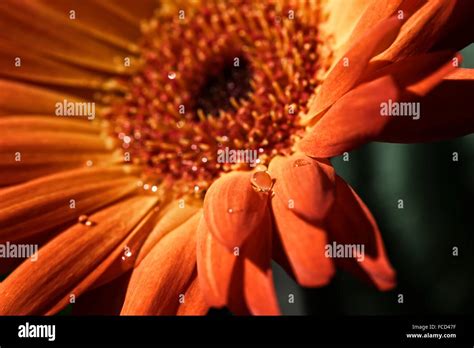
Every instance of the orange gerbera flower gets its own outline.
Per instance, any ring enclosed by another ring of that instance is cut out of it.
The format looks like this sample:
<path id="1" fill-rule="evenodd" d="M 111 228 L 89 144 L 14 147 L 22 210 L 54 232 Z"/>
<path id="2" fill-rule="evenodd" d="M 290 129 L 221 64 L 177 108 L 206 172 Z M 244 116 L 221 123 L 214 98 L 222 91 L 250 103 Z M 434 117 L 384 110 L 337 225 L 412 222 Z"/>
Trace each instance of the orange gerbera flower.
<path id="1" fill-rule="evenodd" d="M 41 245 L 36 261 L 1 260 L 0 273 L 10 273 L 0 284 L 0 314 L 55 314 L 74 300 L 77 313 L 204 315 L 210 307 L 227 307 L 236 314 L 279 314 L 272 278 L 271 259 L 278 261 L 302 286 L 317 287 L 329 283 L 337 265 L 383 290 L 395 287 L 395 273 L 387 258 L 376 221 L 358 195 L 335 172 L 329 159 L 370 141 L 419 142 L 439 140 L 468 134 L 474 131 L 474 118 L 469 114 L 474 75 L 471 70 L 458 68 L 460 57 L 455 53 L 474 39 L 468 21 L 474 7 L 466 1 L 440 0 L 340 1 L 270 1 L 265 4 L 242 0 L 230 2 L 132 1 L 3 0 L 0 4 L 0 39 L 1 61 L 0 124 L 4 130 L 0 145 L 0 241 Z M 364 245 L 366 255 L 360 263 L 356 253 L 341 259 L 326 256 L 326 245 L 332 243 Z M 384 117 L 380 110 L 382 105 L 422 105 L 417 117 Z"/>

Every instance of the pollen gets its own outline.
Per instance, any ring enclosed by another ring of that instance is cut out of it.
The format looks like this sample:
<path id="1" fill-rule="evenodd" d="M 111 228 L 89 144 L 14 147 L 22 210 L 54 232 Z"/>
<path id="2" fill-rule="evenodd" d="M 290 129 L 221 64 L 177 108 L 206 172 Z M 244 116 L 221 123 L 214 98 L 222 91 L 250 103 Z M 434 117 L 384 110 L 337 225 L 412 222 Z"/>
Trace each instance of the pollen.
<path id="1" fill-rule="evenodd" d="M 302 137 L 304 129 L 298 122 L 299 115 L 306 112 L 308 100 L 320 82 L 321 72 L 326 69 L 320 48 L 322 39 L 317 30 L 318 12 L 317 2 L 305 1 L 266 1 L 261 3 L 241 0 L 229 2 L 202 2 L 197 6 L 168 4 L 143 26 L 143 39 L 140 46 L 141 66 L 128 81 L 121 81 L 126 91 L 123 97 L 112 98 L 106 117 L 111 125 L 110 131 L 119 141 L 124 152 L 130 154 L 131 160 L 143 168 L 143 181 L 149 184 L 170 187 L 179 194 L 202 194 L 214 180 L 224 173 L 236 170 L 252 170 L 252 163 L 223 163 L 218 160 L 218 153 L 225 149 L 258 151 L 258 163 L 266 165 L 275 155 L 291 155 L 296 141 Z"/>

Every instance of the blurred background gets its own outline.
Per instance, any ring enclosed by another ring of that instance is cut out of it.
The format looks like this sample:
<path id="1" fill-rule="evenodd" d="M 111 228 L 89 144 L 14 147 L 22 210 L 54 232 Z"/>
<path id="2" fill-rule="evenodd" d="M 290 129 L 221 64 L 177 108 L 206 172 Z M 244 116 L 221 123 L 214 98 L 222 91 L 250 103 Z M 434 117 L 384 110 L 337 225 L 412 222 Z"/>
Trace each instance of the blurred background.
<path id="1" fill-rule="evenodd" d="M 345 162 L 341 156 L 332 160 L 338 174 L 351 184 L 371 210 L 379 225 L 389 258 L 397 272 L 398 286 L 390 292 L 380 292 L 348 274 L 339 271 L 330 285 L 319 289 L 301 289 L 276 266 L 275 273 L 279 297 L 284 313 L 291 315 L 305 314 L 322 315 L 439 314 L 472 314 L 474 306 L 474 221 L 474 134 L 449 141 L 426 144 L 405 145 L 401 144 L 371 143 L 349 153 L 349 160 Z M 464 58 L 463 67 L 474 68 L 474 44 L 461 51 Z M 295 303 L 288 303 L 288 294 L 294 294 Z M 398 199 L 403 199 L 404 209 L 398 209 Z M 453 161 L 453 152 L 458 152 L 458 161 Z M 458 247 L 458 256 L 453 256 L 453 247 Z M 399 294 L 403 295 L 404 304 L 398 302 Z"/>

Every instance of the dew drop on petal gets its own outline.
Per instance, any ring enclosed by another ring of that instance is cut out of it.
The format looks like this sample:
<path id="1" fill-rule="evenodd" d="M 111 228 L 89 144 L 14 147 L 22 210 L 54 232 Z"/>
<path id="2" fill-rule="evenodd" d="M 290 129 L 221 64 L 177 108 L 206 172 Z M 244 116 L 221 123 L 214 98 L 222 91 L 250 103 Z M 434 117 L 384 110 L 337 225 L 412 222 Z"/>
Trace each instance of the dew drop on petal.
<path id="1" fill-rule="evenodd" d="M 311 165 L 311 162 L 308 160 L 302 159 L 298 159 L 294 161 L 293 166 L 296 167 L 300 167 L 304 166 Z"/>
<path id="2" fill-rule="evenodd" d="M 78 219 L 78 221 L 79 223 L 88 227 L 91 227 L 95 225 L 96 224 L 92 221 L 88 219 L 90 218 L 86 215 L 80 215 Z"/>
<path id="3" fill-rule="evenodd" d="M 258 171 L 254 172 L 251 178 L 251 182 L 255 189 L 260 192 L 267 192 L 271 191 L 273 184 L 273 180 L 269 173 L 265 171 Z"/>
<path id="4" fill-rule="evenodd" d="M 79 223 L 83 223 L 84 224 L 87 220 L 88 222 L 88 216 L 86 215 L 81 215 L 80 217 L 79 215 L 78 221 Z"/>
<path id="5" fill-rule="evenodd" d="M 126 260 L 126 259 L 131 257 L 132 255 L 132 253 L 129 247 L 127 245 L 124 249 L 124 254 L 123 252 L 122 260 Z"/>
<path id="6" fill-rule="evenodd" d="M 169 72 L 168 74 L 168 78 L 171 80 L 175 79 L 176 77 L 176 73 L 174 72 Z"/>

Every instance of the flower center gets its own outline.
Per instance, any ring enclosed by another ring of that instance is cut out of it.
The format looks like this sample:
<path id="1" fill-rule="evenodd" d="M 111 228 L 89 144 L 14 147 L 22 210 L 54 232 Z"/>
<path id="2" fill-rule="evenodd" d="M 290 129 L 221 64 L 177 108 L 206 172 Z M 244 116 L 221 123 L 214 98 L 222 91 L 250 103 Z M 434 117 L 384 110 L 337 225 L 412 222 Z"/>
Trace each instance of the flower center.
<path id="1" fill-rule="evenodd" d="M 232 60 L 226 61 L 217 73 L 209 74 L 196 96 L 196 103 L 194 113 L 201 112 L 205 115 L 210 116 L 218 117 L 220 112 L 230 112 L 235 111 L 235 106 L 231 104 L 233 100 L 246 100 L 248 93 L 251 93 L 251 87 L 250 83 L 252 75 L 252 72 L 249 64 L 245 58 L 241 56 L 237 56 Z"/>
<path id="2" fill-rule="evenodd" d="M 307 111 L 306 104 L 320 81 L 318 77 L 328 67 L 322 65 L 319 35 L 317 29 L 317 6 L 312 2 L 297 2 L 284 5 L 267 2 L 263 4 L 242 0 L 232 2 L 200 3 L 198 7 L 176 8 L 169 4 L 160 10 L 145 27 L 141 50 L 142 66 L 128 83 L 125 97 L 113 103 L 107 116 L 113 125 L 112 132 L 121 140 L 123 149 L 133 162 L 142 165 L 145 179 L 154 185 L 167 185 L 181 194 L 201 192 L 223 173 L 235 170 L 249 170 L 258 165 L 266 165 L 273 156 L 291 154 L 294 143 L 303 135 L 304 130 L 298 123 L 298 115 Z"/>

